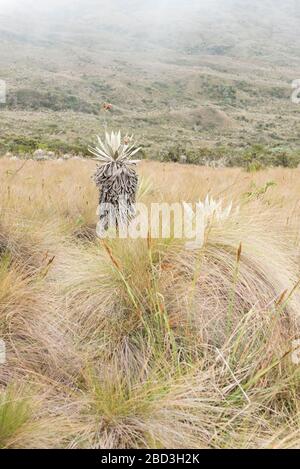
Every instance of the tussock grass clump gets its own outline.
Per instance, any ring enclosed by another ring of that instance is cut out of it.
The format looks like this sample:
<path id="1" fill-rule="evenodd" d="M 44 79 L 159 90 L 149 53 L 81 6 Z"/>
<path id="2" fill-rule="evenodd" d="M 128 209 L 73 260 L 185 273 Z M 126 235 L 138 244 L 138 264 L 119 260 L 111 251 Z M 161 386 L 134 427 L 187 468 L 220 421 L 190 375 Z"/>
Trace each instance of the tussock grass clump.
<path id="1" fill-rule="evenodd" d="M 24 428 L 30 419 L 31 411 L 30 404 L 23 395 L 23 392 L 12 387 L 9 387 L 0 393 L 0 447 L 2 448 L 9 447 L 15 444 L 20 436 Z"/>
<path id="2" fill-rule="evenodd" d="M 68 441 L 65 437 L 75 431 L 71 421 L 66 414 L 63 415 L 54 407 L 56 403 L 51 394 L 44 386 L 29 386 L 20 380 L 19 383 L 13 382 L 4 389 L 0 390 L 0 449 L 37 448 L 55 448 L 60 445 L 62 441 Z M 50 412 L 45 410 L 49 405 L 50 401 L 53 407 Z"/>
<path id="3" fill-rule="evenodd" d="M 194 333 L 198 330 L 205 334 L 205 340 L 219 343 L 225 341 L 230 330 L 249 312 L 257 310 L 272 315 L 277 315 L 283 333 L 288 327 L 288 323 L 292 323 L 294 328 L 300 325 L 297 307 L 299 301 L 297 267 L 297 260 L 288 242 L 288 233 L 280 233 L 280 227 L 273 221 L 279 215 L 270 209 L 267 211 L 256 204 L 251 204 L 243 207 L 221 223 L 213 220 L 207 230 L 204 244 L 201 248 L 190 251 L 182 250 L 176 253 L 167 265 L 162 278 L 166 291 L 165 296 L 174 321 L 191 320 Z M 272 233 L 266 230 L 266 224 L 270 227 L 272 222 Z"/>
<path id="4" fill-rule="evenodd" d="M 198 169 L 143 162 L 140 169 L 143 183 L 138 196 L 146 203 L 153 201 L 197 201 L 209 193 L 212 197 L 233 200 L 233 210 L 222 221 L 212 217 L 206 228 L 204 243 L 191 249 L 182 240 L 166 239 L 100 239 L 85 235 L 96 222 L 97 195 L 90 177 L 94 169 L 94 163 L 73 161 L 58 165 L 53 162 L 29 162 L 20 170 L 19 163 L 2 160 L 1 184 L 0 271 L 0 337 L 6 341 L 7 363 L 0 366 L 0 443 L 1 447 L 124 448 L 291 448 L 300 446 L 299 367 L 292 358 L 299 333 L 299 210 L 296 191 L 292 184 L 298 170 L 273 170 L 252 174 L 236 170 Z M 264 190 L 268 181 L 275 181 Z"/>

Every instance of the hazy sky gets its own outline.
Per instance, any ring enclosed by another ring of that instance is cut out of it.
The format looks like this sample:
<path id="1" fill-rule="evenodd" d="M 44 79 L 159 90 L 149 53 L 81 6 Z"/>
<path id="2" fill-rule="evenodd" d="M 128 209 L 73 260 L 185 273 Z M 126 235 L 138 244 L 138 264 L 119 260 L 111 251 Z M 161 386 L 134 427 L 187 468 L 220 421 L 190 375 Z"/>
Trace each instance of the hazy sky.
<path id="1" fill-rule="evenodd" d="M 46 42 L 80 46 L 84 44 L 94 50 L 98 48 L 116 50 L 146 52 L 164 54 L 166 50 L 187 51 L 205 51 L 214 53 L 226 50 L 241 57 L 245 55 L 272 54 L 272 48 L 283 49 L 284 53 L 296 56 L 299 45 L 297 34 L 300 26 L 300 0 L 0 0 L 0 34 L 4 38 L 12 38 L 23 45 L 42 44 Z"/>
<path id="2" fill-rule="evenodd" d="M 28 13 L 32 10 L 58 11 L 64 8 L 68 8 L 69 10 L 81 8 L 85 10 L 90 8 L 94 5 L 107 11 L 111 10 L 116 11 L 120 10 L 125 11 L 129 8 L 129 11 L 138 10 L 146 10 L 150 11 L 154 14 L 168 14 L 174 6 L 187 13 L 192 10 L 199 9 L 209 10 L 221 8 L 227 8 L 233 11 L 235 3 L 244 4 L 249 6 L 256 1 L 246 0 L 38 0 L 0 0 L 0 13 L 10 12 L 21 7 L 26 6 Z M 269 6 L 276 5 L 287 2 L 290 3 L 297 2 L 300 0 L 285 0 L 282 2 L 279 0 L 260 0 L 261 4 Z"/>
<path id="3" fill-rule="evenodd" d="M 89 15 L 94 15 L 97 20 L 112 20 L 112 22 L 122 21 L 122 16 L 132 16 L 132 29 L 135 29 L 137 22 L 148 23 L 153 22 L 158 23 L 171 22 L 174 15 L 182 19 L 187 18 L 192 16 L 194 11 L 202 7 L 210 9 L 217 3 L 227 3 L 233 0 L 38 0 L 0 0 L 0 14 L 14 16 L 19 19 L 34 20 L 49 18 L 66 18 Z M 23 14 L 26 10 L 26 16 Z"/>
<path id="4" fill-rule="evenodd" d="M 38 12 L 40 18 L 51 17 L 74 16 L 79 13 L 83 15 L 90 15 L 94 14 L 97 18 L 108 18 L 110 15 L 113 21 L 121 20 L 121 15 L 132 15 L 132 28 L 134 29 L 136 24 L 135 19 L 137 18 L 145 23 L 153 21 L 160 23 L 171 23 L 173 16 L 181 18 L 183 22 L 185 18 L 191 18 L 196 11 L 200 11 L 205 16 L 211 14 L 216 14 L 225 8 L 235 10 L 229 6 L 236 2 L 241 2 L 242 0 L 38 0 L 0 0 L 0 14 L 14 15 L 25 18 L 22 10 L 25 10 L 27 18 L 35 18 Z M 263 3 L 275 2 L 279 0 L 259 0 Z M 246 2 L 251 0 L 244 0 Z"/>
<path id="5" fill-rule="evenodd" d="M 58 10 L 63 7 L 76 8 L 81 5 L 84 9 L 86 5 L 97 4 L 99 7 L 103 5 L 105 9 L 117 9 L 126 10 L 126 8 L 135 9 L 141 9 L 146 8 L 153 11 L 158 10 L 161 12 L 169 10 L 173 5 L 179 6 L 183 9 L 200 6 L 209 6 L 213 4 L 224 4 L 232 2 L 232 0 L 86 0 L 39 0 L 38 2 L 35 0 L 0 0 L 0 12 L 11 11 L 22 6 L 30 7 L 34 9 Z"/>
<path id="6" fill-rule="evenodd" d="M 0 27 L 5 28 L 5 16 L 9 16 L 11 25 L 14 25 L 14 20 L 26 21 L 28 30 L 32 27 L 35 29 L 39 28 L 51 31 L 53 24 L 59 22 L 62 28 L 68 29 L 67 25 L 72 23 L 72 29 L 79 24 L 84 26 L 92 23 L 97 26 L 108 26 L 113 25 L 119 28 L 126 27 L 130 31 L 143 31 L 143 27 L 148 29 L 148 35 L 152 26 L 158 31 L 163 31 L 164 24 L 170 30 L 176 30 L 179 24 L 178 35 L 185 24 L 186 31 L 190 31 L 190 24 L 201 33 L 201 25 L 206 22 L 216 25 L 216 34 L 225 24 L 228 30 L 232 30 L 232 19 L 241 22 L 250 33 L 250 25 L 263 24 L 271 24 L 275 29 L 284 19 L 284 11 L 288 11 L 290 19 L 299 18 L 300 0 L 163 0 L 13 0 L 0 0 L 0 16 L 1 21 Z"/>

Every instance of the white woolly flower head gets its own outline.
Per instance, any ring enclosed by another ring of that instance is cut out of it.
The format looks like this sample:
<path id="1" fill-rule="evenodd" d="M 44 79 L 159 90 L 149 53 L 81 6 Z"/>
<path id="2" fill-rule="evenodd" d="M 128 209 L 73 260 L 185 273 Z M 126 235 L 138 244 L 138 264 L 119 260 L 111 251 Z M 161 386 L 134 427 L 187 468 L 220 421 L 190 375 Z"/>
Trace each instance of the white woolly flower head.
<path id="1" fill-rule="evenodd" d="M 199 201 L 196 205 L 197 207 L 202 213 L 205 219 L 209 220 L 214 219 L 217 221 L 222 221 L 228 218 L 232 210 L 232 201 L 228 206 L 223 209 L 222 204 L 222 200 L 217 201 L 208 195 L 207 195 L 204 202 Z"/>
<path id="2" fill-rule="evenodd" d="M 183 202 L 184 211 L 186 217 L 191 223 L 195 223 L 196 227 L 196 233 L 197 243 L 187 243 L 187 247 L 192 249 L 199 248 L 203 247 L 205 237 L 205 233 L 211 222 L 221 222 L 227 219 L 230 215 L 232 211 L 232 201 L 228 206 L 223 209 L 222 200 L 218 201 L 207 195 L 204 201 L 199 201 L 196 205 L 196 211 L 195 213 L 190 204 Z M 239 210 L 237 207 L 237 211 Z"/>

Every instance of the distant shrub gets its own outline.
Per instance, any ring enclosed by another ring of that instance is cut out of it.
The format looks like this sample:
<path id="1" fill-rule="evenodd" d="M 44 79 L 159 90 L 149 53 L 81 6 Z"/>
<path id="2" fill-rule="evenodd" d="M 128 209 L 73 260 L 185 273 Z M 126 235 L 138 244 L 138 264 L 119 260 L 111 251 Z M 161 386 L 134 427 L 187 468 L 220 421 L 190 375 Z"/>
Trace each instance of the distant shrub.
<path id="1" fill-rule="evenodd" d="M 204 80 L 202 84 L 202 88 L 206 95 L 210 97 L 212 100 L 221 102 L 224 104 L 235 105 L 237 101 L 237 91 L 236 86 L 230 84 L 218 83 L 212 83 L 208 80 Z"/>
<path id="2" fill-rule="evenodd" d="M 38 149 L 42 149 L 46 151 L 52 151 L 58 154 L 72 153 L 72 154 L 76 155 L 80 154 L 84 156 L 88 156 L 87 146 L 85 142 L 77 141 L 71 143 L 61 140 L 55 139 L 51 140 L 41 139 L 40 137 L 14 136 L 8 136 L 0 140 L 0 154 L 4 154 L 7 152 L 14 154 L 32 154 Z"/>
<path id="3" fill-rule="evenodd" d="M 99 111 L 98 104 L 86 102 L 77 96 L 68 92 L 58 91 L 42 91 L 31 89 L 20 89 L 8 96 L 7 103 L 8 107 L 15 108 L 34 110 L 47 109 L 55 111 L 60 111 L 69 110 L 92 114 L 97 114 Z"/>
<path id="4" fill-rule="evenodd" d="M 178 162 L 180 161 L 180 157 L 182 154 L 186 154 L 186 150 L 182 147 L 178 146 L 174 146 L 166 151 L 167 152 L 163 152 L 161 156 L 161 160 L 165 162 Z"/>
<path id="5" fill-rule="evenodd" d="M 280 166 L 283 167 L 289 167 L 293 168 L 298 166 L 300 162 L 300 152 L 294 151 L 284 148 L 280 147 L 276 148 L 270 148 L 259 144 L 256 144 L 245 150 L 236 157 L 233 162 L 233 166 L 243 166 L 249 169 L 256 167 L 256 168 L 261 167 L 260 168 L 273 166 L 276 167 Z"/>
<path id="6" fill-rule="evenodd" d="M 264 169 L 265 167 L 260 161 L 254 160 L 248 164 L 246 168 L 248 172 L 252 172 L 251 173 L 259 171 Z"/>
<path id="7" fill-rule="evenodd" d="M 182 155 L 186 155 L 186 162 L 189 164 L 195 164 L 211 166 L 221 166 L 236 167 L 234 166 L 244 167 L 247 171 L 254 172 L 262 169 L 266 167 L 285 167 L 296 168 L 300 163 L 300 151 L 294 151 L 290 149 L 280 147 L 276 148 L 270 148 L 260 144 L 255 144 L 250 147 L 236 149 L 232 149 L 227 147 L 209 148 L 202 148 L 198 149 L 190 148 L 184 148 L 182 145 L 174 146 L 162 152 L 159 159 L 166 162 L 179 162 Z"/>
<path id="8" fill-rule="evenodd" d="M 8 137 L 0 142 L 0 147 L 4 153 L 6 151 L 18 154 L 32 153 L 39 148 L 39 143 L 38 139 L 30 137 L 22 136 L 15 137 Z"/>

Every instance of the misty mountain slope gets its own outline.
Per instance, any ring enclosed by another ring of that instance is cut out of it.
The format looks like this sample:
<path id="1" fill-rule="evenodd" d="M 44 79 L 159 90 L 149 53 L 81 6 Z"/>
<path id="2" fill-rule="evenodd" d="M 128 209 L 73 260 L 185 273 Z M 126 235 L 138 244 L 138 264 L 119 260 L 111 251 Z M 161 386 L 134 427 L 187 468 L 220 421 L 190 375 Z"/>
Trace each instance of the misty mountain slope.
<path id="1" fill-rule="evenodd" d="M 277 0 L 253 1 L 232 0 L 198 1 L 176 1 L 96 0 L 58 1 L 36 3 L 29 0 L 9 2 L 0 0 L 1 78 L 7 81 L 8 93 L 6 106 L 1 107 L 2 147 L 20 136 L 28 136 L 36 139 L 69 142 L 74 140 L 85 146 L 102 125 L 122 126 L 135 131 L 152 151 L 164 144 L 172 145 L 178 141 L 197 146 L 216 144 L 245 145 L 255 142 L 275 145 L 288 143 L 297 145 L 300 129 L 298 122 L 299 108 L 290 101 L 292 81 L 300 76 L 300 45 L 296 38 L 300 23 L 300 6 L 298 2 L 289 0 L 283 4 Z M 105 100 L 113 104 L 113 112 L 104 114 L 101 106 Z"/>
<path id="2" fill-rule="evenodd" d="M 300 6 L 298 0 L 288 0 L 283 3 L 277 0 L 252 1 L 244 0 L 223 0 L 203 1 L 188 0 L 184 2 L 171 0 L 157 1 L 124 1 L 92 0 L 71 2 L 67 0 L 36 3 L 28 0 L 20 5 L 3 11 L 1 15 L 2 21 L 1 30 L 2 36 L 11 32 L 16 40 L 27 40 L 42 44 L 63 39 L 67 42 L 75 42 L 83 40 L 85 44 L 92 39 L 94 47 L 101 46 L 102 41 L 106 36 L 112 41 L 105 46 L 117 43 L 122 50 L 130 44 L 135 50 L 139 45 L 137 39 L 145 46 L 155 44 L 178 50 L 178 46 L 186 53 L 188 48 L 195 52 L 211 52 L 221 55 L 233 55 L 266 56 L 275 61 L 281 58 L 283 52 L 287 58 L 291 54 L 295 61 L 300 59 L 292 55 L 300 49 L 297 39 L 300 15 Z"/>

